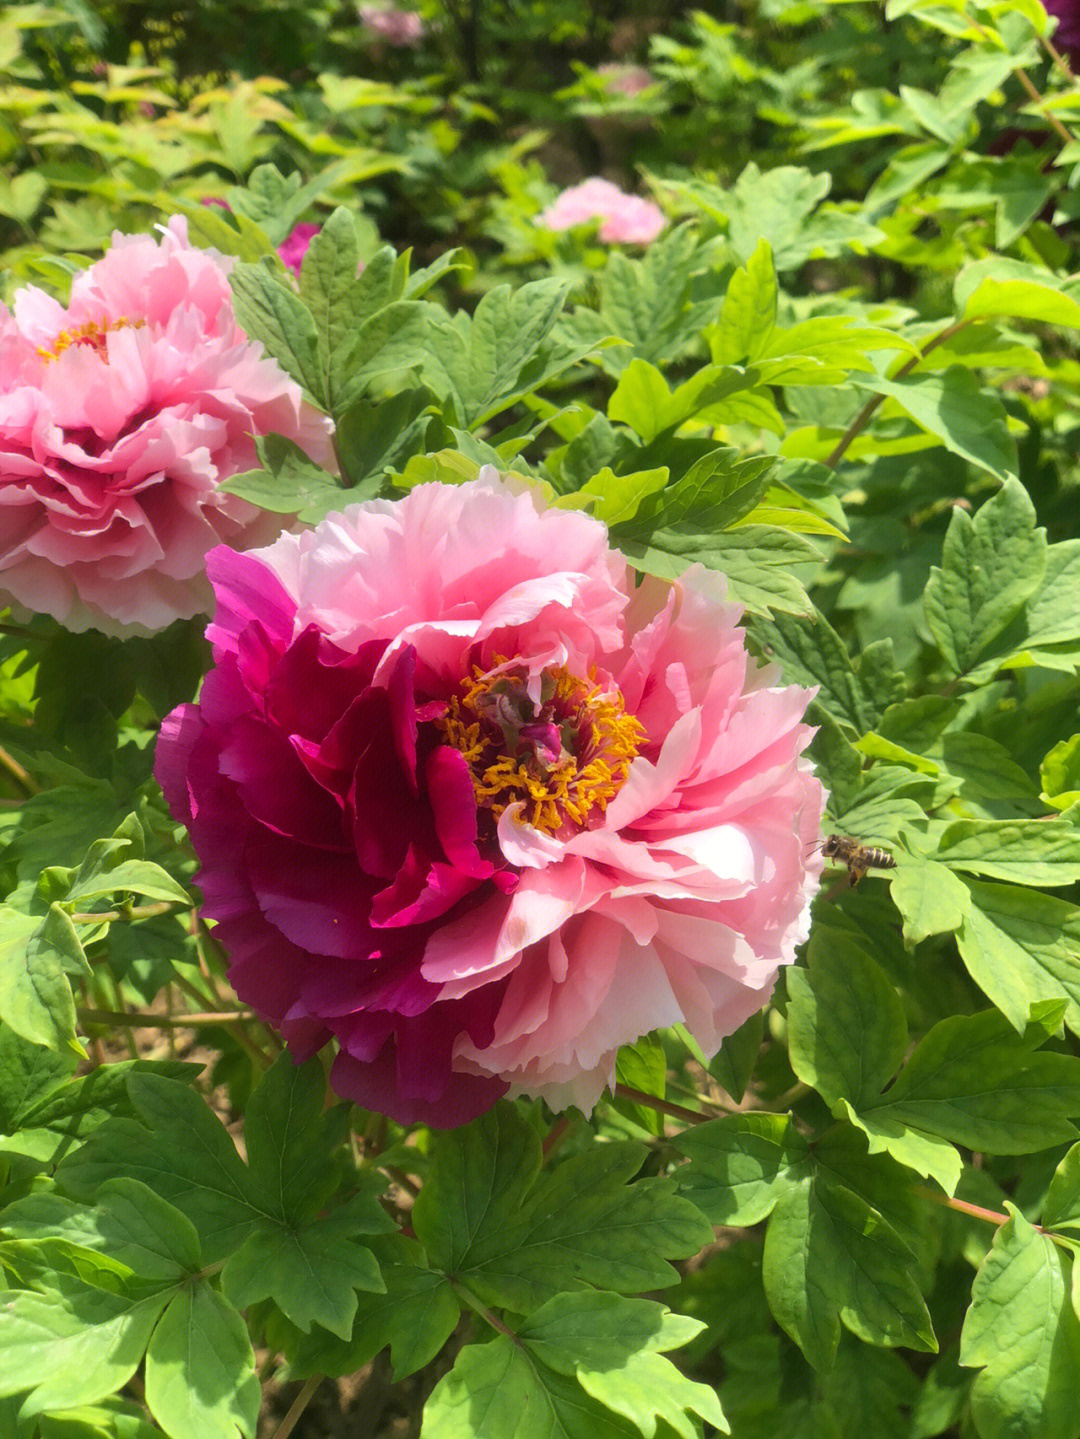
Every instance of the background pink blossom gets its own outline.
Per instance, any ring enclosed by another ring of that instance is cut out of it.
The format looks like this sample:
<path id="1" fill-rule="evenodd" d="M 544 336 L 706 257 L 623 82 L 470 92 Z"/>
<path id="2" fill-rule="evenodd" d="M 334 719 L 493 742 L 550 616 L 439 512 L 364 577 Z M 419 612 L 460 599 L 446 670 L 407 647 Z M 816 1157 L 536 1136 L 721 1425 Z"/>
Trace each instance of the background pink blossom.
<path id="1" fill-rule="evenodd" d="M 426 32 L 421 15 L 417 12 L 400 10 L 392 6 L 385 7 L 363 6 L 359 8 L 359 16 L 364 26 L 394 47 L 417 46 Z"/>
<path id="2" fill-rule="evenodd" d="M 813 732 L 800 722 L 811 692 L 780 684 L 776 670 L 755 668 L 720 577 L 695 567 L 677 585 L 635 579 L 598 522 L 579 512 L 539 508 L 531 493 L 512 493 L 490 468 L 464 486 L 421 485 L 399 502 L 369 501 L 246 555 L 220 547 L 208 559 L 219 606 L 208 632 L 216 659 L 197 704 L 181 706 L 162 725 L 155 770 L 175 815 L 187 824 L 201 865 L 199 880 L 238 995 L 279 1027 L 300 1057 L 336 1036 L 340 1047 L 331 1078 L 338 1092 L 403 1122 L 464 1123 L 508 1090 L 590 1109 L 612 1077 L 616 1049 L 657 1027 L 683 1022 L 708 1054 L 768 998 L 778 969 L 806 936 L 822 858 L 810 848 L 818 835 L 824 794 L 802 752 Z"/>
<path id="3" fill-rule="evenodd" d="M 330 462 L 328 422 L 302 402 L 300 388 L 241 331 L 234 320 L 225 257 L 190 246 L 184 218 L 171 219 L 159 242 L 149 235 L 116 236 L 102 260 L 75 278 L 67 308 L 35 286 L 17 292 L 12 312 L 0 304 L 0 591 L 26 610 L 50 614 L 73 630 L 94 627 L 112 634 L 150 632 L 209 608 L 211 593 L 204 574 L 206 551 L 225 539 L 240 546 L 269 539 L 282 523 L 218 488 L 221 480 L 258 464 L 252 433 L 278 432 L 296 441 L 321 463 Z"/>
<path id="4" fill-rule="evenodd" d="M 633 97 L 656 83 L 655 78 L 648 69 L 636 65 L 617 63 L 607 63 L 597 66 L 597 73 L 605 78 L 606 87 L 609 91 Z"/>
<path id="5" fill-rule="evenodd" d="M 537 223 L 551 230 L 563 230 L 599 218 L 602 222 L 599 229 L 599 238 L 607 243 L 624 242 L 648 243 L 657 237 L 667 223 L 665 216 L 656 204 L 643 198 L 626 194 L 609 181 L 594 177 L 562 192 L 553 204 L 537 217 Z"/>

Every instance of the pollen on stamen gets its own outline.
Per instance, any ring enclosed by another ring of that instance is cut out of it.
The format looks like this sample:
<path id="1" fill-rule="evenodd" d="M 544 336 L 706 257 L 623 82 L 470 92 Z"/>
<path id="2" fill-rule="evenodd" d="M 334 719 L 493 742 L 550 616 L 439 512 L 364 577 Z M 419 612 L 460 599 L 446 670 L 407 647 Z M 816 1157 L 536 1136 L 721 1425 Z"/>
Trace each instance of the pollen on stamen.
<path id="1" fill-rule="evenodd" d="M 475 671 L 435 724 L 446 743 L 461 751 L 468 764 L 478 807 L 497 820 L 511 804 L 521 804 L 520 820 L 543 832 L 555 834 L 570 828 L 584 828 L 617 794 L 644 739 L 644 728 L 636 717 L 626 713 L 621 694 L 605 692 L 593 675 L 588 681 L 559 666 L 542 674 L 539 706 L 529 696 L 524 678 L 499 658 L 497 671 Z M 561 752 L 552 760 L 553 744 L 536 739 L 537 729 L 559 737 Z"/>
<path id="2" fill-rule="evenodd" d="M 36 352 L 45 362 L 54 362 L 68 349 L 74 347 L 90 348 L 103 360 L 107 360 L 107 334 L 125 328 L 142 328 L 147 322 L 142 319 L 130 320 L 123 315 L 113 320 L 105 320 L 100 324 L 92 320 L 62 332 L 56 337 L 51 346 L 38 346 Z"/>

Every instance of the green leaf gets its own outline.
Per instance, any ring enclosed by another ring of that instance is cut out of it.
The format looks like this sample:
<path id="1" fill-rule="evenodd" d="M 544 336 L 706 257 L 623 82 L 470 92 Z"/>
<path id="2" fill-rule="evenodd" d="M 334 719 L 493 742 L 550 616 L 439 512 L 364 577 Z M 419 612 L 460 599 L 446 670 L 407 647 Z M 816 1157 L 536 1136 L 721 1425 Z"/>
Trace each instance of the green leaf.
<path id="1" fill-rule="evenodd" d="M 201 1256 L 196 1232 L 185 1216 L 136 1180 L 121 1177 L 101 1186 L 94 1209 L 74 1204 L 54 1192 L 44 1191 L 17 1202 L 5 1210 L 5 1226 L 13 1238 L 62 1237 L 81 1247 L 100 1252 L 142 1278 L 171 1286 L 200 1268 Z"/>
<path id="2" fill-rule="evenodd" d="M 342 378 L 334 362 L 344 344 L 350 341 L 352 331 L 364 316 L 358 293 L 357 277 L 359 246 L 352 211 L 340 206 L 324 223 L 321 230 L 313 237 L 302 263 L 299 288 L 301 300 L 312 317 L 317 336 L 319 370 L 324 379 L 328 410 L 336 415 L 336 401 Z"/>
<path id="3" fill-rule="evenodd" d="M 657 1419 L 662 1419 L 683 1439 L 697 1439 L 699 1429 L 689 1416 L 696 1413 L 726 1434 L 729 1430 L 714 1389 L 687 1379 L 660 1351 L 688 1342 L 701 1326 L 644 1300 L 603 1293 L 556 1295 L 526 1320 L 516 1336 L 545 1368 L 578 1380 L 584 1391 L 607 1409 L 629 1420 L 648 1439 L 656 1433 Z"/>
<path id="4" fill-rule="evenodd" d="M 1051 887 L 1069 885 L 1080 879 L 1080 825 L 1064 817 L 1045 820 L 960 820 L 949 824 L 940 836 L 935 858 L 949 868 L 1033 886 Z"/>
<path id="5" fill-rule="evenodd" d="M 748 360 L 752 361 L 765 352 L 776 323 L 777 297 L 777 281 L 768 240 L 761 238 L 744 267 L 736 269 L 730 280 L 712 344 L 714 361 L 721 364 L 738 364 Z"/>
<path id="6" fill-rule="evenodd" d="M 388 482 L 387 475 L 403 468 L 408 459 L 424 448 L 434 395 L 424 387 L 420 386 L 397 393 L 374 404 L 366 399 L 356 400 L 337 422 L 336 443 L 343 469 L 352 484 L 348 489 L 336 488 L 338 506 L 368 499 L 379 494 Z M 305 520 L 311 511 L 305 511 Z"/>
<path id="7" fill-rule="evenodd" d="M 1045 1000 L 1067 999 L 1065 1022 L 1074 1033 L 1080 1033 L 1080 966 L 1076 963 L 1080 947 L 1080 908 L 1055 897 L 1024 888 L 966 880 L 971 902 L 958 936 L 959 952 L 973 980 L 1018 1031 L 1023 1032 L 1032 1004 Z"/>
<path id="8" fill-rule="evenodd" d="M 289 1352 L 290 1370 L 297 1377 L 318 1373 L 337 1375 L 354 1373 L 389 1343 L 395 1376 L 399 1380 L 427 1365 L 443 1348 L 459 1320 L 460 1306 L 451 1283 L 440 1273 L 427 1267 L 422 1246 L 398 1234 L 373 1239 L 370 1243 L 385 1282 L 385 1293 L 362 1292 L 350 1338 L 344 1343 L 315 1324 L 309 1336 L 301 1336 L 298 1344 Z"/>
<path id="9" fill-rule="evenodd" d="M 1055 745 L 1046 755 L 1040 768 L 1042 788 L 1040 799 L 1055 809 L 1065 810 L 1080 801 L 1080 734 L 1075 734 Z"/>
<path id="10" fill-rule="evenodd" d="M 1065 1154 L 1055 1170 L 1044 1200 L 1041 1219 L 1044 1228 L 1056 1230 L 1080 1228 L 1080 1144 L 1072 1146 Z"/>
<path id="11" fill-rule="evenodd" d="M 689 1256 L 707 1243 L 712 1231 L 695 1208 L 675 1194 L 670 1180 L 631 1180 L 640 1167 L 643 1152 L 639 1145 L 614 1143 L 593 1148 L 540 1174 L 540 1139 L 509 1104 L 501 1104 L 470 1125 L 437 1138 L 433 1147 L 431 1175 L 413 1207 L 413 1226 L 434 1267 L 459 1277 L 483 1302 L 525 1311 L 558 1292 L 593 1285 L 633 1293 L 663 1287 L 674 1281 L 675 1272 L 665 1259 Z"/>
<path id="12" fill-rule="evenodd" d="M 1049 1236 L 1038 1233 L 1012 1205 L 1007 1205 L 1011 1218 L 994 1236 L 992 1247 L 974 1281 L 971 1306 L 964 1319 L 960 1359 L 962 1366 L 982 1368 L 971 1391 L 971 1406 L 981 1439 L 1007 1439 L 1022 1434 L 1025 1439 L 1077 1439 L 1080 1429 L 1075 1378 L 1080 1362 L 1080 1325 L 1069 1297 L 1066 1261 Z"/>
<path id="13" fill-rule="evenodd" d="M 610 467 L 604 467 L 580 489 L 560 497 L 554 504 L 560 508 L 585 510 L 611 527 L 632 520 L 642 503 L 650 496 L 664 489 L 669 477 L 669 471 L 666 467 L 616 475 Z"/>
<path id="14" fill-rule="evenodd" d="M 7 1116 L 0 1115 L 0 1130 L 10 1130 L 8 1135 L 0 1134 L 0 1151 L 27 1155 L 46 1163 L 55 1163 L 78 1144 L 80 1140 L 111 1117 L 133 1115 L 126 1084 L 128 1074 L 135 1071 L 159 1074 L 166 1078 L 189 1082 L 200 1072 L 201 1066 L 174 1061 L 122 1061 L 97 1068 L 76 1079 L 69 1079 L 33 1099 L 28 1097 L 20 1109 Z M 50 1051 L 33 1046 L 31 1053 L 49 1057 Z M 0 1055 L 3 1051 L 3 1036 L 11 1035 L 12 1031 L 0 1030 Z M 77 1059 L 72 1052 L 69 1060 L 73 1066 Z"/>
<path id="15" fill-rule="evenodd" d="M 94 1402 L 122 1388 L 136 1370 L 156 1322 L 167 1301 L 167 1293 L 139 1299 L 80 1284 L 65 1297 L 10 1291 L 0 1309 L 0 1396 L 33 1391 L 28 1405 L 33 1412 L 70 1408 Z"/>
<path id="16" fill-rule="evenodd" d="M 966 321 L 987 315 L 1032 320 L 1058 326 L 1080 327 L 1080 300 L 1066 290 L 1068 280 L 1023 262 L 996 256 L 967 265 L 956 277 L 955 292 L 958 316 Z"/>
<path id="17" fill-rule="evenodd" d="M 925 598 L 928 619 L 933 636 L 954 675 L 964 672 L 995 640 L 1039 588 L 1048 562 L 1045 531 L 1034 526 L 1035 513 L 1029 497 L 1017 481 L 1008 481 L 994 497 L 981 506 L 973 520 L 960 509 L 953 509 L 944 545 L 942 567 L 932 569 Z"/>
<path id="18" fill-rule="evenodd" d="M 687 1129 L 670 1141 L 675 1149 L 692 1161 L 678 1171 L 679 1188 L 716 1224 L 746 1227 L 758 1223 L 770 1213 L 780 1194 L 804 1172 L 810 1153 L 806 1140 L 798 1132 L 789 1116 L 758 1113 L 732 1115 Z"/>
<path id="19" fill-rule="evenodd" d="M 890 889 L 893 900 L 902 917 L 905 946 L 912 948 L 930 935 L 954 932 L 960 928 L 969 909 L 969 892 L 962 881 L 946 866 L 917 856 L 900 854 L 896 856 L 896 867 L 890 878 Z M 1024 1022 L 1028 1016 L 1024 1009 Z"/>
<path id="20" fill-rule="evenodd" d="M 81 1148 L 63 1161 L 56 1174 L 62 1190 L 89 1203 L 102 1182 L 130 1174 L 187 1215 L 197 1228 L 207 1264 L 225 1258 L 242 1242 L 263 1212 L 246 1170 L 227 1131 L 200 1096 L 176 1081 L 134 1071 L 126 1078 L 132 1104 L 142 1123 L 123 1118 L 109 1120 L 91 1133 Z"/>
<path id="21" fill-rule="evenodd" d="M 875 1104 L 864 1104 L 860 1112 L 865 1119 L 899 1123 L 971 1149 L 1000 1154 L 1026 1154 L 1073 1140 L 1077 1132 L 1066 1116 L 1080 1113 L 1080 1060 L 1062 1054 L 1033 1052 L 1045 1037 L 1045 1029 L 1033 1024 L 1024 1035 L 1017 1034 L 1003 1015 L 992 1009 L 978 1014 L 952 1016 L 936 1023 L 921 1041 L 891 1088 Z"/>
<path id="22" fill-rule="evenodd" d="M 819 1174 L 787 1187 L 781 1195 L 771 1217 L 765 1240 L 763 1278 L 772 1313 L 816 1369 L 829 1370 L 835 1359 L 841 1323 L 864 1342 L 935 1351 L 937 1346 L 926 1305 L 910 1272 L 914 1256 L 883 1217 L 856 1194 Z"/>
<path id="23" fill-rule="evenodd" d="M 643 500 L 634 519 L 618 524 L 615 531 L 619 541 L 651 541 L 658 527 L 692 527 L 694 531 L 722 531 L 752 511 L 767 487 L 769 474 L 775 463 L 771 457 L 742 458 L 736 450 L 720 447 L 698 458 L 676 483 Z"/>
<path id="24" fill-rule="evenodd" d="M 459 383 L 459 391 L 465 402 L 464 417 L 469 428 L 475 427 L 545 381 L 565 366 L 553 360 L 553 350 L 543 348 L 566 302 L 567 286 L 561 279 L 550 277 L 515 287 L 501 284 L 486 292 L 473 314 L 469 334 L 468 366 Z M 585 346 L 574 352 L 574 359 L 592 347 Z"/>
<path id="25" fill-rule="evenodd" d="M 204 1281 L 176 1295 L 163 1315 L 146 1350 L 145 1398 L 152 1415 L 172 1439 L 237 1439 L 237 1434 L 254 1439 L 262 1392 L 255 1372 L 254 1355 L 244 1321 L 234 1308 Z"/>
<path id="26" fill-rule="evenodd" d="M 654 529 L 647 544 L 618 536 L 618 545 L 637 568 L 670 580 L 678 579 L 691 563 L 699 562 L 726 575 L 730 597 L 742 603 L 750 613 L 769 615 L 773 609 L 807 615 L 813 606 L 792 568 L 820 563 L 820 553 L 807 541 L 784 530 L 766 526 L 750 525 L 718 534 L 684 525 Z"/>
<path id="27" fill-rule="evenodd" d="M 858 1112 L 845 1100 L 839 1100 L 835 1111 L 864 1135 L 871 1156 L 888 1155 L 898 1164 L 936 1181 L 947 1194 L 954 1194 L 963 1172 L 963 1162 L 956 1148 L 947 1140 L 896 1120 L 874 1108 Z"/>
<path id="28" fill-rule="evenodd" d="M 760 1052 L 765 1028 L 764 1012 L 760 1011 L 748 1019 L 735 1031 L 723 1039 L 720 1049 L 708 1066 L 709 1072 L 731 1098 L 737 1103 L 741 1102 Z"/>
<path id="29" fill-rule="evenodd" d="M 875 1099 L 902 1062 L 907 1043 L 907 1030 L 902 1001 L 885 973 L 856 941 L 835 932 L 820 938 L 816 932 L 811 936 L 807 970 L 793 968 L 787 971 L 789 1050 L 791 1065 L 800 1079 L 816 1088 L 830 1107 L 843 1097 L 857 1109 Z"/>
<path id="30" fill-rule="evenodd" d="M 616 1083 L 662 1099 L 666 1092 L 667 1060 L 663 1045 L 654 1035 L 645 1035 L 632 1045 L 624 1045 L 619 1048 L 616 1058 Z M 649 1133 L 659 1136 L 664 1134 L 664 1117 L 651 1106 L 618 1096 L 614 1101 L 616 1107 Z"/>
<path id="31" fill-rule="evenodd" d="M 1003 481 L 1015 476 L 1017 465 L 1016 447 L 1008 429 L 1006 412 L 998 393 L 982 389 L 969 370 L 957 365 L 939 374 L 923 372 L 893 379 L 877 376 L 865 379 L 853 377 L 850 384 L 890 398 L 920 427 L 935 437 L 949 450 Z"/>
<path id="32" fill-rule="evenodd" d="M 848 724 L 859 734 L 864 733 L 870 723 L 866 710 L 866 698 L 849 652 L 838 634 L 824 617 L 815 614 L 810 620 L 784 616 L 769 621 L 757 619 L 753 622 L 752 632 L 769 658 L 778 662 L 783 668 L 785 680 L 819 688 L 817 702 L 834 717 Z"/>
<path id="33" fill-rule="evenodd" d="M 506 1336 L 498 1335 L 491 1343 L 465 1346 L 459 1354 L 453 1369 L 439 1381 L 425 1404 L 423 1422 L 424 1439 L 462 1439 L 466 1435 L 483 1435 L 485 1439 L 639 1439 L 641 1430 L 588 1396 L 577 1381 L 547 1368 Z"/>
<path id="34" fill-rule="evenodd" d="M 266 468 L 237 474 L 222 482 L 220 487 L 270 512 L 293 515 L 306 523 L 316 523 L 328 513 L 349 503 L 349 494 L 338 480 L 316 465 L 296 443 L 287 437 L 272 434 L 255 440 Z"/>
<path id="35" fill-rule="evenodd" d="M 260 264 L 240 264 L 232 269 L 229 278 L 237 321 L 250 339 L 260 341 L 267 351 L 308 393 L 319 407 L 325 410 L 329 408 L 326 380 L 320 364 L 318 337 L 314 318 L 304 303 L 292 289 L 288 280 Z"/>
<path id="36" fill-rule="evenodd" d="M 224 1291 L 240 1310 L 262 1299 L 272 1298 L 289 1320 L 306 1333 L 314 1322 L 343 1339 L 349 1339 L 357 1309 L 357 1289 L 380 1291 L 385 1287 L 372 1252 L 352 1240 L 331 1220 L 296 1229 L 270 1221 L 262 1221 L 227 1262 L 222 1276 Z"/>
<path id="37" fill-rule="evenodd" d="M 27 1115 L 69 1079 L 77 1064 L 77 1057 L 72 1049 L 51 1050 L 32 1043 L 7 1026 L 0 1026 L 0 1132 L 11 1132 L 26 1123 Z"/>
<path id="38" fill-rule="evenodd" d="M 647 446 L 660 435 L 699 415 L 704 417 L 707 411 L 712 423 L 724 422 L 718 409 L 728 397 L 753 388 L 759 380 L 755 372 L 732 366 L 709 365 L 704 367 L 672 392 L 661 370 L 641 359 L 634 359 L 624 370 L 608 404 L 609 421 L 625 423 L 638 434 Z"/>
<path id="39" fill-rule="evenodd" d="M 249 1176 L 261 1210 L 274 1218 L 298 1225 L 317 1214 L 337 1187 L 337 1178 L 329 1170 L 336 1137 L 329 1129 L 330 1116 L 324 1116 L 325 1075 L 322 1066 L 316 1057 L 298 1066 L 288 1053 L 282 1053 L 262 1078 L 246 1108 L 244 1132 Z M 376 1227 L 382 1227 L 380 1206 L 372 1199 Z"/>
<path id="40" fill-rule="evenodd" d="M 58 904 L 52 904 L 44 920 L 40 916 L 23 914 L 6 905 L 0 906 L 0 1019 L 26 1040 L 55 1050 L 69 1045 L 81 1053 L 76 1041 L 75 1010 L 68 974 L 90 977 L 91 972 L 72 922 Z"/>

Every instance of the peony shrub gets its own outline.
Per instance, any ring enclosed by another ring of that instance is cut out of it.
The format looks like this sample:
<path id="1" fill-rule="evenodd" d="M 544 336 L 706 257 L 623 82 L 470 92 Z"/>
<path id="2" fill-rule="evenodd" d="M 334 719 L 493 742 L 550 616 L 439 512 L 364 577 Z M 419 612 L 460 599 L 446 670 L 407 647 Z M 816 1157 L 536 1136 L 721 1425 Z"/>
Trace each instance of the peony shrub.
<path id="1" fill-rule="evenodd" d="M 220 546 L 207 559 L 218 607 L 208 631 L 216 659 L 198 700 L 170 714 L 159 736 L 155 773 L 202 862 L 199 880 L 238 995 L 281 1029 L 299 1059 L 337 1038 L 336 1091 L 402 1122 L 460 1125 L 511 1092 L 590 1110 L 612 1078 L 616 1049 L 659 1026 L 684 1023 L 707 1054 L 767 1000 L 777 973 L 806 935 L 821 859 L 814 851 L 825 796 L 802 753 L 813 732 L 801 722 L 811 691 L 779 683 L 775 670 L 753 664 L 719 576 L 694 566 L 677 585 L 635 577 L 597 520 L 511 491 L 490 467 L 463 486 L 421 485 L 400 502 L 369 501 L 247 554 Z"/>
<path id="2" fill-rule="evenodd" d="M 593 177 L 577 185 L 564 190 L 551 205 L 537 217 L 537 223 L 550 230 L 559 231 L 600 219 L 599 238 L 606 243 L 648 243 L 655 239 L 667 225 L 666 217 L 654 202 L 625 193 L 612 183 L 599 177 Z"/>
<path id="3" fill-rule="evenodd" d="M 208 609 L 211 594 L 205 575 L 205 554 L 225 539 L 238 547 L 270 540 L 282 522 L 219 488 L 223 480 L 258 463 L 253 435 L 276 432 L 296 441 L 319 463 L 331 463 L 329 422 L 303 401 L 298 385 L 239 328 L 232 311 L 227 258 L 189 245 L 185 219 L 174 217 L 160 236 L 115 234 L 107 255 L 75 278 L 67 307 L 32 285 L 16 293 L 12 310 L 0 305 L 0 596 L 25 611 L 49 614 L 72 630 L 98 629 L 110 634 L 149 633 Z"/>

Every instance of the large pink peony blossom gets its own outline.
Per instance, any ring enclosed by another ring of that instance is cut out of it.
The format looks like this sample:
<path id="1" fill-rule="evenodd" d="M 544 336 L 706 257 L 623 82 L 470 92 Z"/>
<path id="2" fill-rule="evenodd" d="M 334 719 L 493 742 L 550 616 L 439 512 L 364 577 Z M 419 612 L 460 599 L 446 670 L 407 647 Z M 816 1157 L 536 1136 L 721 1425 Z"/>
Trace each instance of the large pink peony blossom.
<path id="1" fill-rule="evenodd" d="M 666 217 L 656 204 L 640 197 L 627 194 L 610 182 L 601 178 L 594 177 L 562 192 L 551 206 L 537 216 L 537 223 L 551 230 L 562 230 L 600 218 L 599 238 L 606 243 L 622 242 L 649 243 L 657 237 L 667 224 Z"/>
<path id="2" fill-rule="evenodd" d="M 105 257 L 75 278 L 67 308 L 34 286 L 17 292 L 13 313 L 0 304 L 0 601 L 50 615 L 76 631 L 92 627 L 114 634 L 151 632 L 210 608 L 212 594 L 204 573 L 206 552 L 223 540 L 240 546 L 267 541 L 282 523 L 218 488 L 222 479 L 258 465 L 252 433 L 278 432 L 295 440 L 322 464 L 331 460 L 328 422 L 302 401 L 299 387 L 240 330 L 233 315 L 225 258 L 190 246 L 184 218 L 173 218 L 161 236 L 116 234 Z"/>
<path id="3" fill-rule="evenodd" d="M 822 859 L 810 849 L 819 832 L 824 793 L 802 753 L 813 732 L 800 722 L 812 692 L 780 684 L 775 670 L 755 668 L 719 576 L 695 567 L 676 585 L 635 578 L 598 521 L 509 490 L 491 468 L 464 486 L 421 485 L 400 502 L 368 501 L 259 551 L 214 550 L 208 559 L 219 607 L 208 631 L 216 656 L 197 703 L 178 707 L 162 726 L 155 769 L 174 814 L 186 823 L 202 866 L 199 880 L 238 995 L 280 1028 L 300 1057 L 336 1036 L 340 1046 L 331 1077 L 338 1092 L 403 1122 L 463 1123 L 509 1090 L 590 1109 L 612 1077 L 616 1049 L 657 1027 L 683 1022 L 707 1053 L 767 1000 L 778 970 L 804 938 Z"/>

